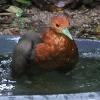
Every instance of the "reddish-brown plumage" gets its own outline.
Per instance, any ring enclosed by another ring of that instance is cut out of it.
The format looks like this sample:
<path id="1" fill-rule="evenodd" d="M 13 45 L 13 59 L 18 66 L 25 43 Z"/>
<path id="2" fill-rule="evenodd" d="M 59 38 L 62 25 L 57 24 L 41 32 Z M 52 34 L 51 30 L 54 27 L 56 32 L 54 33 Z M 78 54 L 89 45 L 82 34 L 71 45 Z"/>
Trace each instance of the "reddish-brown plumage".
<path id="1" fill-rule="evenodd" d="M 36 73 L 41 71 L 41 69 L 44 70 L 59 70 L 65 72 L 66 72 L 73 69 L 74 68 L 76 63 L 77 63 L 78 57 L 78 50 L 76 45 L 70 33 L 67 28 L 68 26 L 69 28 L 69 21 L 66 17 L 62 16 L 56 16 L 52 18 L 51 22 L 51 26 L 40 36 L 40 34 L 36 33 L 37 34 L 29 33 L 23 36 L 22 37 L 19 41 L 14 50 L 12 60 L 12 76 L 16 78 L 21 76 L 29 74 L 28 75 Z"/>
<path id="2" fill-rule="evenodd" d="M 76 60 L 78 57 L 78 50 L 76 45 L 74 41 L 74 40 L 69 39 L 68 37 L 63 34 L 59 33 L 57 29 L 54 27 L 56 23 L 62 27 L 62 26 L 64 27 L 69 26 L 69 21 L 64 17 L 54 17 L 52 20 L 51 24 L 54 26 L 48 29 L 47 30 L 43 35 L 42 38 L 42 43 L 38 44 L 35 49 L 35 59 L 37 63 L 37 65 L 43 69 L 47 70 L 56 69 L 69 69 L 73 66 L 69 66 L 70 64 L 72 64 L 70 65 L 75 64 Z M 73 62 L 75 63 L 72 63 Z"/>

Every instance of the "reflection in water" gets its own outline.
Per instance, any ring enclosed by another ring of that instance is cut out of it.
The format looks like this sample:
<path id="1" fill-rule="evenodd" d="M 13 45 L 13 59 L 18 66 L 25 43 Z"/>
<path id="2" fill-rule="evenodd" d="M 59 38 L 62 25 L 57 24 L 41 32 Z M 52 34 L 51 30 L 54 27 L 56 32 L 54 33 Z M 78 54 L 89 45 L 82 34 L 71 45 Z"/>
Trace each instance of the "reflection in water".
<path id="1" fill-rule="evenodd" d="M 45 73 L 40 75 L 34 76 L 31 78 L 23 77 L 23 79 L 17 80 L 16 81 L 12 80 L 11 76 L 10 75 L 10 67 L 11 57 L 7 55 L 2 55 L 4 56 L 0 56 L 0 95 L 14 95 L 12 94 L 18 95 L 25 94 L 23 95 L 34 94 L 45 94 L 68 93 L 83 92 L 94 91 L 98 91 L 100 86 L 100 59 L 90 58 L 86 58 L 84 57 L 79 59 L 79 62 L 74 70 L 69 73 L 65 74 L 60 73 L 52 71 L 52 72 Z"/>

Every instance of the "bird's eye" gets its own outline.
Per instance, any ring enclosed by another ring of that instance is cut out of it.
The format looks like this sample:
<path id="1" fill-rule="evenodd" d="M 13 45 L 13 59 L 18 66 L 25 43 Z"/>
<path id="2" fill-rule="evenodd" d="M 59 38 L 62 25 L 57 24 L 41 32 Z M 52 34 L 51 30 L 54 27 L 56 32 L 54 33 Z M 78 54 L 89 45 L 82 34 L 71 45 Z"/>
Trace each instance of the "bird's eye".
<path id="1" fill-rule="evenodd" d="M 56 23 L 56 27 L 59 27 L 61 25 L 57 24 Z"/>

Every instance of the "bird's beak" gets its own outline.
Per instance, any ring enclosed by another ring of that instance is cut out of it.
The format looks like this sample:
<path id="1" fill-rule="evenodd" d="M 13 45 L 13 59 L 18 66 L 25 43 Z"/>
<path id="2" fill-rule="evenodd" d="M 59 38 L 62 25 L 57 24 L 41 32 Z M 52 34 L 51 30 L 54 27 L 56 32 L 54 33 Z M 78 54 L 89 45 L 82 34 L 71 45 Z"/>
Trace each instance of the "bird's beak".
<path id="1" fill-rule="evenodd" d="M 68 37 L 72 40 L 73 40 L 72 36 L 68 29 L 67 28 L 63 28 L 62 31 L 62 33 Z"/>

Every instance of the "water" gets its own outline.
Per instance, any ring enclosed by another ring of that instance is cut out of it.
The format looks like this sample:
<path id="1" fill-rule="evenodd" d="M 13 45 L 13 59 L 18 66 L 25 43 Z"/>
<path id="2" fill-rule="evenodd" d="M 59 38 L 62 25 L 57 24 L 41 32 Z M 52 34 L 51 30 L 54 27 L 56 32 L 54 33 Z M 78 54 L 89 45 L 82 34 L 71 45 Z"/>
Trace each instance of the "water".
<path id="1" fill-rule="evenodd" d="M 11 57 L 7 55 L 1 55 L 0 58 L 0 95 L 12 95 L 12 90 L 13 90 L 15 86 L 12 84 L 15 82 L 11 80 L 10 73 L 10 69 Z"/>
<path id="2" fill-rule="evenodd" d="M 1 55 L 0 58 L 0 95 L 25 95 L 42 94 L 49 94 L 66 93 L 75 93 L 79 92 L 100 91 L 100 59 L 97 59 L 89 57 L 81 57 L 79 60 L 78 65 L 77 63 L 76 68 L 69 73 L 65 74 L 63 74 L 55 72 L 50 72 L 40 75 L 33 76 L 31 79 L 29 79 L 25 77 L 23 79 L 17 80 L 13 80 L 10 75 L 10 69 L 11 57 L 8 55 Z"/>
<path id="3" fill-rule="evenodd" d="M 18 80 L 13 80 L 10 75 L 10 69 L 11 57 L 8 53 L 12 53 L 13 49 L 18 41 L 20 37 L 6 36 L 0 36 L 0 95 L 23 95 L 46 94 L 71 93 L 79 93 L 92 91 L 93 92 L 100 91 L 100 52 L 100 41 L 95 40 L 81 39 L 75 39 L 75 41 L 77 45 L 79 50 L 80 58 L 78 63 L 76 67 L 72 72 L 66 74 L 63 74 L 55 72 L 51 72 L 40 75 L 34 76 L 31 79 L 24 77 L 22 79 Z"/>

